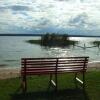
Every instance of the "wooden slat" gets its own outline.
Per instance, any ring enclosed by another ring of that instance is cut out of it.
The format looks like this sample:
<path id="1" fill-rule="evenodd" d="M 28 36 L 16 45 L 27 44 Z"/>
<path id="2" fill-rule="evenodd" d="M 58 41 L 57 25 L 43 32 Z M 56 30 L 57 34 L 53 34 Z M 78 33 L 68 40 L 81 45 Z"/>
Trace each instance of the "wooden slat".
<path id="1" fill-rule="evenodd" d="M 30 64 L 37 65 L 42 64 L 40 65 L 45 64 L 57 64 L 55 62 L 57 61 L 54 62 L 43 62 L 31 63 L 27 63 L 26 61 L 26 64 Z M 23 66 L 25 63 L 22 63 Z"/>
<path id="2" fill-rule="evenodd" d="M 39 72 L 41 71 L 35 72 L 37 71 L 33 72 L 26 72 L 26 75 L 34 75 L 47 74 L 55 74 L 55 71 L 45 71 Z M 74 73 L 72 72 L 76 73 L 79 72 L 77 73 L 81 72 L 80 73 L 84 71 L 85 72 L 87 70 L 68 70 L 66 71 L 57 71 L 57 74 L 67 73 L 65 72 L 70 73 Z M 21 75 L 24 75 L 24 72 L 21 72 Z"/>
<path id="3" fill-rule="evenodd" d="M 36 66 L 32 65 L 27 65 L 27 68 L 42 68 L 51 67 L 55 67 L 55 65 L 34 65 Z M 24 66 L 23 67 L 24 69 Z"/>
<path id="4" fill-rule="evenodd" d="M 33 72 L 37 70 L 38 71 L 45 70 L 49 70 L 47 71 L 52 70 L 56 71 L 55 70 L 55 68 L 51 68 L 53 67 L 49 68 L 27 68 L 29 69 L 26 68 L 27 71 L 33 71 Z M 62 70 L 76 70 L 74 69 L 79 70 L 83 70 L 83 68 L 81 67 L 74 67 L 76 68 L 72 67 L 74 68 L 70 67 L 66 68 L 67 67 L 61 67 L 63 68 L 58 68 L 57 71 Z M 22 71 L 25 71 L 25 69 L 22 69 Z M 86 69 L 86 68 L 85 67 L 85 69 Z"/>
<path id="5" fill-rule="evenodd" d="M 81 58 L 85 59 L 83 58 L 90 58 L 87 56 L 81 56 L 79 57 L 58 57 L 46 58 L 21 58 L 24 60 L 31 60 L 44 59 L 70 59 L 70 58 L 72 59 L 76 58 L 74 59 L 79 58 L 80 59 Z"/>
<path id="6" fill-rule="evenodd" d="M 26 72 L 26 75 L 32 75 L 45 74 L 54 74 L 54 71 L 50 70 L 48 71 L 33 71 L 35 72 L 31 71 L 33 72 L 30 71 Z M 24 75 L 24 72 L 21 72 L 21 75 Z"/>

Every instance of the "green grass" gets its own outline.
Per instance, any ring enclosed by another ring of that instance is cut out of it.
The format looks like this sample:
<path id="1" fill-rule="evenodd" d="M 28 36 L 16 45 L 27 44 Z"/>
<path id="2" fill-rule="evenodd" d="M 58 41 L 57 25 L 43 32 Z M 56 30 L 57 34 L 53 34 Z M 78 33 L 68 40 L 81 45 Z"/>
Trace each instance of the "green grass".
<path id="1" fill-rule="evenodd" d="M 21 91 L 20 85 L 21 79 L 19 78 L 8 79 L 4 80 L 0 80 L 0 100 L 99 100 L 100 94 L 100 71 L 91 71 L 86 73 L 86 88 L 85 92 L 83 92 L 81 87 L 79 86 L 80 87 L 76 89 L 75 86 L 73 79 L 74 75 L 72 74 L 64 74 L 58 75 L 58 91 L 56 94 L 55 92 L 53 87 L 52 87 L 48 89 L 49 77 L 48 75 L 28 77 L 28 90 L 26 94 L 22 94 Z"/>
<path id="2" fill-rule="evenodd" d="M 41 40 L 28 40 L 25 42 L 32 44 L 37 44 L 41 45 Z"/>

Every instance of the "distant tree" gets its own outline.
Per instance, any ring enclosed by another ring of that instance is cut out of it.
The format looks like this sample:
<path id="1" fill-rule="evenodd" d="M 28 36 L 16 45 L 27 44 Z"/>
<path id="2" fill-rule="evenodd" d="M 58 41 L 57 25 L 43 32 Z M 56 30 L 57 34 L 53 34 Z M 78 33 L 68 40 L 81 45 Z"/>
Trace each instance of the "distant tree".
<path id="1" fill-rule="evenodd" d="M 67 34 L 63 34 L 65 35 L 62 35 L 62 41 L 68 41 L 69 39 L 68 35 Z"/>
<path id="2" fill-rule="evenodd" d="M 53 33 L 49 34 L 51 33 L 47 33 L 41 37 L 41 44 L 45 46 L 65 46 L 74 45 L 75 43 L 75 41 L 73 41 L 69 40 L 69 36 L 66 34 L 60 35 L 56 33 Z"/>
<path id="3" fill-rule="evenodd" d="M 50 41 L 53 45 L 56 40 L 56 35 L 57 34 L 53 33 L 51 34 L 50 35 Z"/>
<path id="4" fill-rule="evenodd" d="M 49 38 L 49 33 L 47 33 L 41 37 L 41 44 L 46 46 L 47 44 L 48 46 Z"/>

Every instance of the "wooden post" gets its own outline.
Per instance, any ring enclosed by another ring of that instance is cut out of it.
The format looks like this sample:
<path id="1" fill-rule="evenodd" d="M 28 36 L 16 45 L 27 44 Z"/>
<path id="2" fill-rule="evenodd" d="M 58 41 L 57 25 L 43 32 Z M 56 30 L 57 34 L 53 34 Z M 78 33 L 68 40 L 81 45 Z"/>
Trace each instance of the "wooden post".
<path id="1" fill-rule="evenodd" d="M 27 87 L 26 74 L 26 59 L 24 59 L 24 69 L 23 82 L 23 92 L 26 92 L 27 91 Z"/>
<path id="2" fill-rule="evenodd" d="M 76 82 L 77 73 L 75 73 L 74 82 L 75 82 L 75 86 L 77 89 L 77 80 Z"/>
<path id="3" fill-rule="evenodd" d="M 52 84 L 51 85 L 52 78 L 52 74 L 50 74 L 49 85 L 48 90 L 50 88 Z"/>
<path id="4" fill-rule="evenodd" d="M 85 56 L 85 59 L 83 69 L 83 89 L 85 89 L 85 74 L 86 66 L 87 58 Z"/>
<path id="5" fill-rule="evenodd" d="M 57 74 L 58 62 L 58 58 L 57 58 L 55 71 L 55 80 L 56 86 L 55 89 L 57 93 L 58 85 Z"/>

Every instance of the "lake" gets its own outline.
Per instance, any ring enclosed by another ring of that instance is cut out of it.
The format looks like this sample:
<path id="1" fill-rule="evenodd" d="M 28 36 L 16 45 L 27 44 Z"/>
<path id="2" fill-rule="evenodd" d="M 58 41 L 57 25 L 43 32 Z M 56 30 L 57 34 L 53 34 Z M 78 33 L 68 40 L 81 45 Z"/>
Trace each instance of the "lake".
<path id="1" fill-rule="evenodd" d="M 63 47 L 53 47 L 55 48 L 44 47 L 39 45 L 27 43 L 26 40 L 37 39 L 41 38 L 40 37 L 28 36 L 0 36 L 0 68 L 7 68 L 11 67 L 12 68 L 21 67 L 20 62 L 21 64 L 21 58 L 26 57 L 60 57 L 77 56 L 89 56 L 90 58 L 89 62 L 96 62 L 100 61 L 100 49 L 97 47 L 93 47 L 93 44 L 92 46 L 91 41 L 95 41 L 96 40 L 100 41 L 100 38 L 96 38 L 80 37 L 70 37 L 71 40 L 75 40 L 79 41 L 79 45 L 78 43 L 77 45 L 73 47 L 74 46 L 67 47 L 61 48 Z M 87 47 L 88 48 L 84 49 L 84 44 L 86 48 Z"/>

